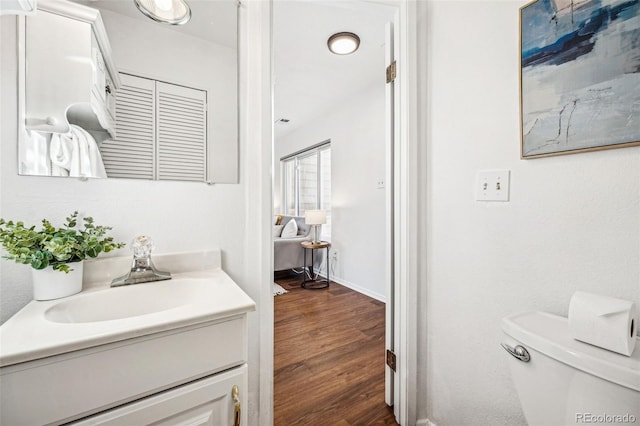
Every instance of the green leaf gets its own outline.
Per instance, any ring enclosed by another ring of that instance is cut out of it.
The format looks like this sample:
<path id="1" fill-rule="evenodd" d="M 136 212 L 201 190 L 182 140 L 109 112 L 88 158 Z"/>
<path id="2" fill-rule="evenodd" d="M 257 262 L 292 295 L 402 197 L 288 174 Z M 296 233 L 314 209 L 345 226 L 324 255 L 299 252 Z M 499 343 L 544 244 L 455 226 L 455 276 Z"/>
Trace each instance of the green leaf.
<path id="1" fill-rule="evenodd" d="M 56 270 L 67 273 L 67 274 L 73 270 L 74 269 L 70 268 L 68 264 L 58 264 L 53 266 L 53 269 Z"/>
<path id="2" fill-rule="evenodd" d="M 106 252 L 124 247 L 125 243 L 115 243 L 113 238 L 105 236 L 112 227 L 95 225 L 93 217 L 86 217 L 82 219 L 84 225 L 83 229 L 78 229 L 78 212 L 76 211 L 67 217 L 64 227 L 56 228 L 48 219 L 42 219 L 42 228 L 36 232 L 35 225 L 27 228 L 23 221 L 13 222 L 0 218 L 0 243 L 7 252 L 4 258 L 23 264 L 30 264 L 35 269 L 43 269 L 51 265 L 54 270 L 65 272 L 72 270 L 67 264 L 80 261 L 88 257 L 96 257 L 102 252 Z"/>

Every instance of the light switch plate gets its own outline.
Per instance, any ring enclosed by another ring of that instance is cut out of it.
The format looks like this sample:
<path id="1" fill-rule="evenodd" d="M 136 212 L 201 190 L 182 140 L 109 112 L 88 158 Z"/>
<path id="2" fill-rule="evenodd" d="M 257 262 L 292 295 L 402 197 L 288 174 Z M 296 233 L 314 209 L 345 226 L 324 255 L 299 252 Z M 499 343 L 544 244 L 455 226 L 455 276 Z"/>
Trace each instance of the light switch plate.
<path id="1" fill-rule="evenodd" d="M 476 201 L 509 201 L 510 181 L 510 170 L 482 170 L 477 173 L 476 180 Z"/>

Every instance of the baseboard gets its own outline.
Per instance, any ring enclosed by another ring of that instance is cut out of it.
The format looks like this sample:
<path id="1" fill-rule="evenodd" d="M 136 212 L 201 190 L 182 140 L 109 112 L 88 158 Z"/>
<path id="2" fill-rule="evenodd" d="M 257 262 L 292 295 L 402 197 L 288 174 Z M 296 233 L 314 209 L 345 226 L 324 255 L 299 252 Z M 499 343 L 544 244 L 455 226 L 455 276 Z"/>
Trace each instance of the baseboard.
<path id="1" fill-rule="evenodd" d="M 428 419 L 420 419 L 416 422 L 416 426 L 436 426 L 436 424 L 432 422 Z"/>
<path id="2" fill-rule="evenodd" d="M 372 291 L 338 277 L 331 275 L 331 281 L 332 281 L 349 288 L 355 291 L 377 300 L 386 303 L 386 296 Z M 314 272 L 325 279 L 326 277 L 325 275 L 321 274 L 317 271 Z"/>

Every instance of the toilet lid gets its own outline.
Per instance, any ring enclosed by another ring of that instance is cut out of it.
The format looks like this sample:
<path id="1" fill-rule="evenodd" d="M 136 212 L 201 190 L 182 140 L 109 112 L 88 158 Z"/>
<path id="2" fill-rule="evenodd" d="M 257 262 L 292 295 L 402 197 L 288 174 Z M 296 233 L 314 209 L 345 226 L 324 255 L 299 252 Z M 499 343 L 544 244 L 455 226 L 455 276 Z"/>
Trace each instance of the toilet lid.
<path id="1" fill-rule="evenodd" d="M 613 352 L 573 339 L 569 333 L 568 322 L 567 318 L 542 312 L 526 312 L 505 317 L 502 321 L 502 329 L 508 335 L 528 347 L 575 368 L 609 381 L 635 390 L 640 392 L 640 341 L 631 356 L 627 356 Z"/>

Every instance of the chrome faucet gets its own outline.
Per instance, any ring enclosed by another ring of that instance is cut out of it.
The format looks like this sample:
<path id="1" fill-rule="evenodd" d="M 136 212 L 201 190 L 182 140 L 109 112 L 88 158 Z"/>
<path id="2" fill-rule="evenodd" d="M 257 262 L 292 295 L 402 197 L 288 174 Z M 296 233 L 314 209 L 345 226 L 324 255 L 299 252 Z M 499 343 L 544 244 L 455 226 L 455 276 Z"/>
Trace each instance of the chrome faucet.
<path id="1" fill-rule="evenodd" d="M 132 242 L 132 250 L 134 253 L 131 270 L 126 274 L 113 280 L 110 287 L 113 287 L 148 282 L 171 279 L 171 273 L 160 271 L 156 269 L 151 259 L 151 252 L 154 247 L 151 239 L 146 236 L 137 236 Z"/>

